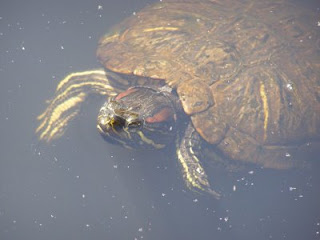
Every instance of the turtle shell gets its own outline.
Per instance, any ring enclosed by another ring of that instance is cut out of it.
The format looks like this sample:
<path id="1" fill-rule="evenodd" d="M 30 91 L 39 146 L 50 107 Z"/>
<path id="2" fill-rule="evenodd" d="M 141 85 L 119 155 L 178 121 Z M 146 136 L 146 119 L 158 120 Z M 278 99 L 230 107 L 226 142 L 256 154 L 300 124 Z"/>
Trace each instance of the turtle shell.
<path id="1" fill-rule="evenodd" d="M 285 159 L 298 152 L 320 144 L 320 36 L 315 14 L 289 2 L 272 0 L 254 1 L 238 0 L 216 1 L 163 1 L 149 6 L 125 20 L 114 28 L 111 33 L 101 38 L 97 52 L 99 60 L 108 71 L 121 74 L 141 76 L 153 79 L 163 80 L 170 86 L 176 89 L 186 114 L 191 116 L 193 125 L 205 141 L 216 146 L 227 156 L 234 159 L 259 163 L 267 167 L 284 168 L 292 164 Z"/>

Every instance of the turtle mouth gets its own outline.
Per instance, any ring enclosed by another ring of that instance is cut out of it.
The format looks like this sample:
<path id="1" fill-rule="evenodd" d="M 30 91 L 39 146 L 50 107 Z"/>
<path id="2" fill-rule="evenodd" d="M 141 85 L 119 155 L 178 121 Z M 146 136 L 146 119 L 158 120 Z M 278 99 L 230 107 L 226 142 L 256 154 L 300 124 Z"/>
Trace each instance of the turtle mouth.
<path id="1" fill-rule="evenodd" d="M 131 111 L 120 103 L 116 101 L 111 101 L 105 103 L 101 108 L 97 120 L 97 128 L 100 133 L 110 142 L 114 142 L 114 139 L 117 139 L 117 142 L 121 140 L 131 139 L 130 131 L 133 132 L 140 128 L 143 124 L 142 120 L 139 119 L 139 114 Z"/>
<path id="2" fill-rule="evenodd" d="M 120 117 L 113 115 L 108 116 L 110 115 L 105 116 L 103 115 L 99 115 L 98 118 L 98 122 L 97 127 L 100 133 L 106 134 L 109 133 L 113 132 L 118 133 L 125 127 L 125 124 L 126 120 Z"/>

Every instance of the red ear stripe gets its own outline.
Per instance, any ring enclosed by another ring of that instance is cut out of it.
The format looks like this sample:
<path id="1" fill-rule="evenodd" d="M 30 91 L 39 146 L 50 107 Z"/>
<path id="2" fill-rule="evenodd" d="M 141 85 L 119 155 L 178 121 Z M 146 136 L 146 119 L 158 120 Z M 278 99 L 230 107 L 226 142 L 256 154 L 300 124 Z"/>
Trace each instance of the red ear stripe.
<path id="1" fill-rule="evenodd" d="M 161 110 L 151 117 L 146 118 L 146 122 L 150 123 L 161 122 L 165 121 L 166 120 L 171 116 L 173 115 L 173 113 L 171 109 L 167 107 L 162 109 Z"/>
<path id="2" fill-rule="evenodd" d="M 117 100 L 118 100 L 138 90 L 134 88 L 129 88 L 129 89 L 117 95 L 118 96 L 114 99 Z"/>

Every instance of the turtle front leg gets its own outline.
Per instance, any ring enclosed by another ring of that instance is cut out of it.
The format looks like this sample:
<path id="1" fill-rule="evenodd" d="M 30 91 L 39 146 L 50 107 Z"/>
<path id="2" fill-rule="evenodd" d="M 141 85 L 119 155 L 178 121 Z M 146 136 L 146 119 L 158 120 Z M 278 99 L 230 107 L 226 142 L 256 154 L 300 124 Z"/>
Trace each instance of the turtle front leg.
<path id="1" fill-rule="evenodd" d="M 66 76 L 58 85 L 53 98 L 48 102 L 49 104 L 44 112 L 37 117 L 40 123 L 36 131 L 39 135 L 40 140 L 50 141 L 63 135 L 64 132 L 69 122 L 78 114 L 81 104 L 89 94 L 96 94 L 110 96 L 117 94 L 117 90 L 111 86 L 105 71 L 102 69 L 92 70 L 72 73 Z"/>
<path id="2" fill-rule="evenodd" d="M 194 128 L 191 122 L 190 122 L 187 127 L 181 139 L 178 139 L 177 144 L 177 156 L 182 168 L 183 173 L 183 177 L 186 184 L 191 190 L 199 190 L 204 191 L 212 195 L 219 200 L 220 194 L 215 191 L 211 189 L 208 179 L 207 175 L 204 170 L 202 166 L 198 157 L 200 148 L 196 149 L 196 146 L 201 146 L 201 139 L 199 135 Z"/>

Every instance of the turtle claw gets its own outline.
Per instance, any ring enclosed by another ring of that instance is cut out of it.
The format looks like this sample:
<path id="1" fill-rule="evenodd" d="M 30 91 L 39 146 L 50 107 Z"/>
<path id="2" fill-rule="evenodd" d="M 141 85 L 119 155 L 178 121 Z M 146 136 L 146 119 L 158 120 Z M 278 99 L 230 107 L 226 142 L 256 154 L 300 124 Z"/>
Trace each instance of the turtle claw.
<path id="1" fill-rule="evenodd" d="M 221 194 L 220 194 L 209 187 L 210 188 L 205 189 L 204 191 L 208 193 L 218 200 L 221 198 Z"/>

